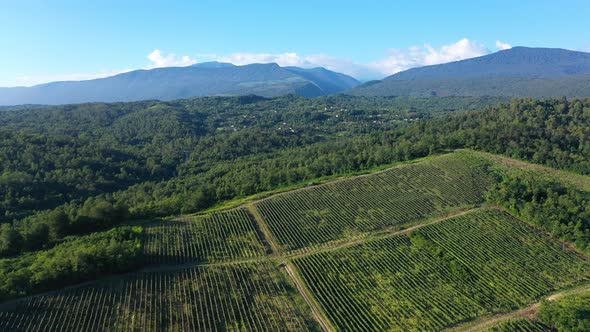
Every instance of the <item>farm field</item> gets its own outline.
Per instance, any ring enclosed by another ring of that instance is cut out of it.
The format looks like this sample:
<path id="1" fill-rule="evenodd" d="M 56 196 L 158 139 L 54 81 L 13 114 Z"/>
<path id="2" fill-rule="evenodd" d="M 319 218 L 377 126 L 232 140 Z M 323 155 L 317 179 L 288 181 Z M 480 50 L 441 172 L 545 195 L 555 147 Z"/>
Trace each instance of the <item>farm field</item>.
<path id="1" fill-rule="evenodd" d="M 238 208 L 202 215 L 181 217 L 173 221 L 166 221 L 145 227 L 144 244 L 144 252 L 145 258 L 149 264 L 211 263 L 234 260 L 258 258 L 263 257 L 266 253 L 266 248 L 261 237 L 257 231 L 255 222 L 243 208 Z"/>
<path id="2" fill-rule="evenodd" d="M 353 238 L 361 234 L 393 227 L 397 228 L 464 207 L 481 203 L 483 193 L 491 181 L 480 167 L 473 163 L 472 157 L 457 153 L 440 156 L 416 163 L 397 167 L 367 176 L 361 176 L 273 196 L 255 203 L 254 206 L 269 227 L 270 231 L 282 250 L 292 251 L 321 245 L 331 241 Z"/>
<path id="3" fill-rule="evenodd" d="M 297 257 L 293 261 L 309 288 L 332 323 L 341 331 L 428 330 L 440 330 L 465 320 L 496 312 L 513 310 L 536 301 L 553 290 L 571 285 L 590 274 L 590 264 L 575 253 L 563 249 L 561 244 L 546 237 L 527 225 L 504 212 L 494 209 L 479 209 L 417 229 L 407 234 L 390 236 L 355 245 Z"/>
<path id="4" fill-rule="evenodd" d="M 502 322 L 492 327 L 486 329 L 481 332 L 542 332 L 551 331 L 551 330 L 539 322 L 529 320 L 522 318 L 524 319 L 516 319 Z"/>
<path id="5" fill-rule="evenodd" d="M 216 266 L 198 267 L 173 271 L 139 273 L 82 287 L 64 290 L 48 295 L 32 297 L 13 303 L 11 308 L 0 310 L 0 331 L 159 331 L 163 330 L 176 331 L 309 331 L 317 328 L 296 292 L 272 263 L 266 261 L 257 263 L 240 263 Z"/>
<path id="6" fill-rule="evenodd" d="M 497 160 L 486 154 L 462 150 L 366 175 L 343 179 L 279 194 L 233 208 L 143 225 L 141 249 L 146 268 L 142 271 L 0 304 L 0 331 L 332 331 L 434 331 L 472 326 L 482 320 L 493 331 L 539 331 L 543 326 L 535 321 L 512 319 L 493 324 L 488 318 L 523 310 L 545 297 L 590 277 L 590 262 L 564 244 L 498 208 L 487 205 L 483 197 L 494 181 L 494 172 L 503 172 L 510 160 Z"/>

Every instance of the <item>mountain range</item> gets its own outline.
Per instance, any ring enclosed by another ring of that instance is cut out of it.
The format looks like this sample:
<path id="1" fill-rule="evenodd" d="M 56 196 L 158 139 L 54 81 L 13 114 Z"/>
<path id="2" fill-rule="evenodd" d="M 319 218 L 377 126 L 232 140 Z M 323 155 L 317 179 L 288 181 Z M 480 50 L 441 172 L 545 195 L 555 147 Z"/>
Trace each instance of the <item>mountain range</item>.
<path id="1" fill-rule="evenodd" d="M 105 78 L 82 81 L 73 81 L 55 82 L 28 87 L 0 88 L 0 105 L 37 104 L 71 104 L 69 103 L 131 101 L 151 99 L 168 100 L 204 96 L 222 96 L 255 94 L 265 97 L 271 97 L 288 94 L 295 94 L 307 97 L 313 97 L 341 92 L 357 86 L 360 82 L 349 76 L 321 68 L 306 69 L 295 67 L 281 67 L 275 63 L 238 66 L 229 63 L 207 62 L 185 67 L 172 67 L 133 71 Z"/>
<path id="2" fill-rule="evenodd" d="M 470 96 L 556 97 L 563 96 L 590 96 L 590 53 L 551 48 L 514 47 L 510 49 L 475 58 L 437 65 L 414 68 L 394 74 L 380 81 L 368 82 L 347 92 L 352 95 L 373 96 L 400 96 L 404 95 L 425 96 L 447 96 L 451 95 Z"/>
<path id="3" fill-rule="evenodd" d="M 294 67 L 282 67 L 275 63 L 238 66 L 221 62 L 207 62 L 185 67 L 172 67 L 133 71 L 105 78 L 83 81 L 56 82 L 27 87 L 0 88 L 0 105 L 45 104 L 67 104 L 71 103 L 133 101 L 150 99 L 169 100 L 194 97 L 211 96 L 256 95 L 266 97 L 272 97 L 289 94 L 311 97 L 340 93 L 361 96 L 476 96 L 529 97 L 590 97 L 590 53 L 551 48 L 515 47 L 484 56 L 443 64 L 414 68 L 394 74 L 382 80 L 361 84 L 355 78 L 319 67 L 310 69 Z"/>

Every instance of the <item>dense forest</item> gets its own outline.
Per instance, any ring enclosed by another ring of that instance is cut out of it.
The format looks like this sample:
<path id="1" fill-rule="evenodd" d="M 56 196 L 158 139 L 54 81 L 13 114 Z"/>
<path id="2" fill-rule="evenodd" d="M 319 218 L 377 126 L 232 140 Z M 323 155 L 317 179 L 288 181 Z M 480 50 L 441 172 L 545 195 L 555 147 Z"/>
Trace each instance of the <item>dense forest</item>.
<path id="1" fill-rule="evenodd" d="M 390 139 L 383 145 L 383 138 L 424 118 L 439 114 L 476 109 L 497 103 L 499 99 L 451 98 L 358 98 L 343 96 L 309 99 L 293 96 L 271 99 L 247 96 L 228 98 L 202 98 L 169 102 L 149 101 L 132 103 L 71 105 L 0 112 L 0 222 L 12 224 L 2 228 L 2 239 L 18 237 L 18 241 L 0 241 L 0 255 L 13 255 L 19 252 L 39 249 L 59 241 L 63 236 L 106 229 L 127 218 L 145 218 L 198 211 L 218 202 L 328 175 L 340 174 L 415 157 L 411 151 L 390 151 Z"/>
<path id="2" fill-rule="evenodd" d="M 66 241 L 48 250 L 29 253 L 13 258 L 0 260 L 0 301 L 20 296 L 33 294 L 88 280 L 93 280 L 103 275 L 131 271 L 143 265 L 141 251 L 140 238 L 142 231 L 141 227 L 135 226 L 133 227 L 120 227 L 104 232 L 100 232 Z"/>
<path id="3" fill-rule="evenodd" d="M 590 117 L 590 99 L 562 99 L 545 100 L 515 99 L 508 104 L 477 112 L 468 112 L 435 119 L 431 121 L 422 121 L 407 130 L 404 137 L 412 141 L 428 140 L 440 148 L 472 148 L 558 168 L 571 170 L 581 174 L 590 174 Z"/>
<path id="4" fill-rule="evenodd" d="M 222 201 L 310 181 L 319 177 L 343 174 L 420 157 L 450 149 L 467 148 L 487 151 L 586 174 L 590 173 L 590 100 L 549 99 L 545 100 L 517 99 L 507 103 L 495 98 L 372 98 L 333 96 L 311 99 L 293 96 L 270 99 L 252 96 L 225 98 L 217 97 L 182 100 L 169 102 L 149 101 L 130 103 L 69 105 L 0 112 L 0 221 L 4 224 L 0 230 L 0 255 L 6 257 L 53 246 L 65 237 L 106 229 L 130 219 L 148 218 L 200 211 Z"/>

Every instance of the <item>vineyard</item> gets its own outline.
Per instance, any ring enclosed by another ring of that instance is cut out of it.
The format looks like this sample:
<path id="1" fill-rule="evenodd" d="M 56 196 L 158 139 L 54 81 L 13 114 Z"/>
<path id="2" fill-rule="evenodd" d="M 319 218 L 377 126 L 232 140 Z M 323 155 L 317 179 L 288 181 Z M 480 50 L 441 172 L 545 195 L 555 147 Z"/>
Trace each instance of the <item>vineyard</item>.
<path id="1" fill-rule="evenodd" d="M 0 304 L 0 331 L 314 331 L 334 329 L 338 331 L 430 331 L 461 327 L 466 323 L 529 306 L 556 290 L 571 286 L 590 276 L 590 262 L 558 241 L 498 208 L 483 207 L 484 194 L 494 181 L 491 169 L 497 161 L 477 152 L 459 151 L 367 175 L 344 179 L 279 194 L 230 209 L 143 224 L 133 247 L 139 262 L 143 256 L 146 265 L 142 271 Z M 490 331 L 543 331 L 546 327 L 539 322 L 511 317 L 510 321 L 487 322 Z"/>
<path id="2" fill-rule="evenodd" d="M 569 285 L 590 275 L 590 264 L 572 252 L 563 250 L 560 244 L 545 237 L 520 221 L 503 212 L 493 209 L 479 209 L 441 222 L 425 226 L 409 234 L 384 237 L 356 245 L 295 258 L 294 262 L 310 289 L 332 322 L 342 331 L 438 330 L 481 315 L 515 309 L 536 301 L 551 290 Z"/>
<path id="3" fill-rule="evenodd" d="M 255 222 L 244 209 L 233 209 L 204 215 L 184 217 L 180 220 L 162 222 L 145 228 L 144 245 L 144 254 L 148 263 L 155 264 L 211 263 L 216 262 L 264 257 L 266 250 L 262 239 L 258 234 Z"/>
<path id="4" fill-rule="evenodd" d="M 363 233 L 394 227 L 406 226 L 411 223 L 449 211 L 481 202 L 483 193 L 490 181 L 482 170 L 461 154 L 450 154 L 413 164 L 393 168 L 383 172 L 330 183 L 271 197 L 254 204 L 282 249 L 295 250 L 336 240 L 353 238 Z"/>
<path id="5" fill-rule="evenodd" d="M 482 332 L 542 332 L 551 331 L 551 329 L 545 327 L 542 323 L 525 319 L 515 319 L 502 322 L 494 326 L 487 329 Z"/>
<path id="6" fill-rule="evenodd" d="M 180 331 L 308 331 L 317 329 L 305 307 L 301 306 L 299 296 L 271 262 L 243 263 L 183 269 L 171 272 L 146 272 L 98 283 L 91 286 L 65 290 L 49 295 L 33 297 L 13 303 L 11 308 L 0 311 L 0 331 L 159 331 L 163 330 Z"/>

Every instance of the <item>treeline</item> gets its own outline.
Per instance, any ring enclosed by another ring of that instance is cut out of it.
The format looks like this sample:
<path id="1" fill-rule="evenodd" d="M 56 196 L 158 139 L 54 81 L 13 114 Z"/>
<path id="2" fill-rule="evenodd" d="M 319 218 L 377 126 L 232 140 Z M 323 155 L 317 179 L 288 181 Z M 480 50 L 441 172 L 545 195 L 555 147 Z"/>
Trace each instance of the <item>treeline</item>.
<path id="1" fill-rule="evenodd" d="M 312 99 L 286 96 L 273 99 L 254 97 L 212 97 L 168 102 L 150 101 L 130 103 L 70 105 L 0 112 L 0 223 L 11 225 L 2 227 L 0 234 L 0 258 L 51 246 L 67 236 L 108 228 L 128 218 L 148 218 L 200 211 L 222 201 L 308 181 L 317 177 L 342 174 L 458 148 L 472 148 L 590 174 L 590 100 L 551 99 L 542 101 L 522 99 L 492 107 L 494 100 L 467 98 L 377 98 L 334 96 Z M 473 112 L 460 112 L 476 106 L 486 108 Z"/>
<path id="2" fill-rule="evenodd" d="M 129 215 L 128 210 L 125 206 L 114 204 L 104 199 L 91 197 L 82 204 L 68 203 L 52 210 L 43 211 L 14 223 L 5 223 L 0 225 L 0 257 L 8 257 L 17 255 L 23 252 L 44 249 L 60 241 L 67 236 L 82 234 L 109 229 L 127 219 Z"/>
<path id="3" fill-rule="evenodd" d="M 422 121 L 405 132 L 402 138 L 414 142 L 429 142 L 437 149 L 473 148 L 545 165 L 556 168 L 568 169 L 583 174 L 590 174 L 590 99 L 562 99 L 545 100 L 517 99 L 508 104 L 504 104 L 481 111 L 456 114 L 441 118 L 436 118 L 429 121 Z"/>
<path id="4" fill-rule="evenodd" d="M 266 159 L 279 151 L 312 145 L 342 137 L 346 139 L 375 131 L 388 130 L 408 125 L 409 121 L 427 115 L 416 111 L 400 110 L 389 104 L 399 104 L 395 99 L 374 100 L 350 97 L 315 99 L 287 96 L 273 99 L 237 97 L 227 98 L 203 98 L 170 102 L 147 101 L 130 103 L 66 105 L 5 112 L 0 112 L 0 222 L 10 222 L 21 219 L 38 211 L 50 209 L 75 200 L 80 205 L 89 197 L 121 191 L 135 184 L 146 182 L 162 182 L 174 178 L 191 177 L 242 158 Z"/>
<path id="5" fill-rule="evenodd" d="M 560 239 L 573 243 L 578 249 L 590 255 L 590 192 L 579 190 L 537 173 L 527 171 L 502 173 L 497 182 L 489 191 L 486 198 L 488 202 L 502 206 L 518 217 L 531 223 L 549 232 Z"/>
<path id="6" fill-rule="evenodd" d="M 491 332 L 536 331 L 557 331 L 580 332 L 590 331 L 590 292 L 585 290 L 570 294 L 555 300 L 546 300 L 541 303 L 538 313 L 532 318 L 520 318 L 504 321 L 486 330 L 486 331 Z"/>
<path id="7" fill-rule="evenodd" d="M 105 232 L 101 232 L 65 241 L 51 249 L 22 255 L 17 258 L 5 259 L 0 259 L 0 301 L 12 298 L 38 293 L 72 284 L 94 279 L 104 275 L 132 271 L 143 264 L 142 257 L 141 236 L 143 231 L 141 227 L 119 227 Z"/>
<path id="8" fill-rule="evenodd" d="M 550 330 L 561 331 L 582 332 L 590 330 L 590 292 L 585 291 L 578 294 L 568 295 L 561 299 L 554 301 L 545 301 L 541 304 L 538 319 L 546 325 Z"/>

